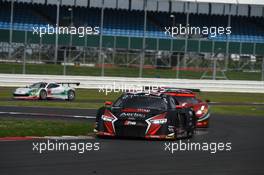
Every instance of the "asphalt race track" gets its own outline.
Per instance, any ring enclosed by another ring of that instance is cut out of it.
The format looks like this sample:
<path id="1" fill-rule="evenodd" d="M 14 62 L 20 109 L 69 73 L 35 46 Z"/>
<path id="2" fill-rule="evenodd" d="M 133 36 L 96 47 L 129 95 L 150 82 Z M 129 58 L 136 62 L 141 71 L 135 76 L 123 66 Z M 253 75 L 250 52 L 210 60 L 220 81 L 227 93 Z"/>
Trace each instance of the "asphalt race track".
<path id="1" fill-rule="evenodd" d="M 165 151 L 165 144 L 179 144 L 179 141 L 154 141 L 123 139 L 105 139 L 67 140 L 67 142 L 93 142 L 91 143 L 99 142 L 101 148 L 97 151 L 90 151 L 80 154 L 78 152 L 62 151 L 47 152 L 41 153 L 32 150 L 32 143 L 41 140 L 27 141 L 16 141 L 0 142 L 0 175 L 50 175 L 57 174 L 70 175 L 74 174 L 79 175 L 87 175 L 92 174 L 105 175 L 118 174 L 155 175 L 176 174 L 183 175 L 187 174 L 232 175 L 236 174 L 243 175 L 248 174 L 253 175 L 257 174 L 264 175 L 264 141 L 263 137 L 264 129 L 264 117 L 217 116 L 213 115 L 211 119 L 211 125 L 209 131 L 198 131 L 196 136 L 188 142 L 202 143 L 205 142 L 210 143 L 231 142 L 232 146 L 231 151 L 218 151 L 214 154 L 209 151 L 176 151 L 172 154 L 169 150 Z M 94 114 L 95 110 L 87 110 L 79 112 L 83 115 L 90 115 Z M 62 113 L 66 114 L 76 115 L 76 111 Z M 81 119 L 91 123 L 94 119 Z M 48 113 L 54 113 L 54 111 L 45 111 Z M 23 112 L 37 112 L 33 111 L 29 110 Z"/>
<path id="2" fill-rule="evenodd" d="M 0 106 L 0 112 L 14 112 L 29 113 L 47 114 L 56 115 L 91 115 L 95 115 L 96 114 L 96 110 L 86 109 L 69 109 L 63 108 L 45 107 L 26 107 L 8 106 Z M 0 114 L 1 116 L 1 113 Z"/>
<path id="3" fill-rule="evenodd" d="M 75 120 L 77 119 L 79 120 L 83 119 L 84 120 L 90 119 L 94 119 L 96 114 L 96 110 L 94 109 L 66 109 L 47 107 L 24 107 L 4 106 L 0 106 L 0 117 L 4 117 L 9 116 L 7 117 L 23 118 L 38 119 L 42 118 L 51 119 Z"/>

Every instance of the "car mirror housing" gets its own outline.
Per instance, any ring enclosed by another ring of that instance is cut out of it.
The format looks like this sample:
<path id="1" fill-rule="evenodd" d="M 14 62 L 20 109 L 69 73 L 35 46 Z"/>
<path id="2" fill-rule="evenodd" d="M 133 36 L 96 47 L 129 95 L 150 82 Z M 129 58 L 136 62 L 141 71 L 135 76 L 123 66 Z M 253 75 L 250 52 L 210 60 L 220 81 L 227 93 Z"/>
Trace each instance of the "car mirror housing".
<path id="1" fill-rule="evenodd" d="M 175 105 L 176 109 L 180 109 L 184 108 L 184 107 L 180 105 L 176 105 L 176 107 Z"/>
<path id="2" fill-rule="evenodd" d="M 104 105 L 105 103 L 105 106 L 111 106 L 112 104 L 112 102 L 110 101 L 105 101 Z"/>

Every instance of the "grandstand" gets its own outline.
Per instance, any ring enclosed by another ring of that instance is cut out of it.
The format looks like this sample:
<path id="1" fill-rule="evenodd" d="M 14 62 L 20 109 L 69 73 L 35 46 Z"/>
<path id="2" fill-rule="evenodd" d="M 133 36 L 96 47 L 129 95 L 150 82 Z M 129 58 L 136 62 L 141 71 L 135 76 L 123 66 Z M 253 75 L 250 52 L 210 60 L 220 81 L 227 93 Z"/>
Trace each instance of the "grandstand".
<path id="1" fill-rule="evenodd" d="M 206 0 L 86 0 L 0 0 L 0 42 L 4 43 L 8 43 L 9 47 L 13 47 L 15 43 L 20 43 L 50 45 L 55 48 L 54 53 L 55 60 L 57 60 L 57 50 L 66 46 L 73 46 L 80 50 L 88 48 L 99 48 L 100 53 L 105 48 L 145 51 L 168 51 L 172 53 L 182 53 L 186 54 L 191 52 L 200 53 L 211 53 L 209 54 L 222 53 L 225 55 L 236 54 L 246 54 L 260 56 L 264 55 L 264 2 L 261 0 L 216 0 L 212 1 Z M 45 35 L 42 38 L 32 33 L 34 27 L 48 27 L 46 25 L 57 26 L 86 26 L 100 26 L 100 35 L 89 35 L 84 37 L 63 35 Z M 183 26 L 206 27 L 231 27 L 231 35 L 221 34 L 214 36 L 209 34 L 187 35 L 177 35 L 173 37 L 165 33 L 165 27 L 181 25 Z M 9 48 L 9 57 L 12 57 L 12 49 Z"/>
<path id="2" fill-rule="evenodd" d="M 263 7 L 261 6 L 242 5 L 244 11 L 238 12 L 240 5 L 236 5 L 237 9 L 237 14 L 232 14 L 230 25 L 232 28 L 232 33 L 229 38 L 229 41 L 239 42 L 264 43 L 264 30 Z M 134 9 L 133 13 L 128 9 L 114 9 L 112 6 L 105 9 L 105 13 L 103 34 L 107 36 L 122 36 L 143 37 L 144 33 L 144 12 L 136 9 Z M 32 1 L 38 4 L 31 3 L 15 3 L 15 7 L 13 23 L 13 29 L 21 31 L 32 31 L 34 26 L 46 26 L 47 24 L 56 25 L 56 5 L 51 5 L 39 4 L 42 1 Z M 174 13 L 176 24 L 181 24 L 186 25 L 186 15 L 182 9 L 182 14 L 176 11 L 170 12 L 168 8 L 168 12 L 153 10 L 159 7 L 159 5 L 153 9 L 149 8 L 146 37 L 151 38 L 171 38 L 164 33 L 164 26 L 172 26 L 172 21 L 170 18 L 171 13 Z M 218 5 L 221 9 L 220 3 L 214 8 L 214 4 L 202 3 L 205 9 L 199 9 L 199 3 L 195 2 L 197 9 L 190 14 L 189 19 L 189 25 L 202 28 L 204 26 L 210 27 L 213 26 L 228 26 L 228 16 L 224 11 L 229 6 L 223 6 L 226 4 L 222 4 L 223 12 L 215 9 Z M 75 6 L 73 13 L 73 24 L 76 26 L 100 26 L 100 8 L 96 8 L 97 3 L 96 4 L 90 3 L 90 7 L 85 7 Z M 10 25 L 10 3 L 2 1 L 1 3 L 0 20 L 0 29 L 9 29 Z M 69 16 L 68 6 L 61 6 L 60 13 L 60 22 L 62 23 L 63 19 Z M 201 36 L 201 38 L 206 38 L 210 40 L 224 41 L 228 40 L 226 35 L 220 35 L 216 37 L 213 37 L 209 36 Z M 254 9 L 258 9 L 260 11 L 257 15 Z M 112 1 L 116 4 L 116 0 Z M 64 24 L 69 25 L 71 24 L 64 23 Z M 233 6 L 229 4 L 231 8 Z M 47 11 L 50 12 L 46 14 Z"/>

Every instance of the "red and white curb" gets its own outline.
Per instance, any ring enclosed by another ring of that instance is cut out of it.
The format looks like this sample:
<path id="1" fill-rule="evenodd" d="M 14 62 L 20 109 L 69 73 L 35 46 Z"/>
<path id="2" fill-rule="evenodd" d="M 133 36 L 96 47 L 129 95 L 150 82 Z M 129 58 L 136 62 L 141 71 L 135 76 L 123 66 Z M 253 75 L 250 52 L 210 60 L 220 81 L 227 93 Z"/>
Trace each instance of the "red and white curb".
<path id="1" fill-rule="evenodd" d="M 46 136 L 42 137 L 30 136 L 26 136 L 24 137 L 0 137 L 0 142 L 15 141 L 21 141 L 38 140 L 86 140 L 93 139 L 96 137 L 92 136 Z"/>

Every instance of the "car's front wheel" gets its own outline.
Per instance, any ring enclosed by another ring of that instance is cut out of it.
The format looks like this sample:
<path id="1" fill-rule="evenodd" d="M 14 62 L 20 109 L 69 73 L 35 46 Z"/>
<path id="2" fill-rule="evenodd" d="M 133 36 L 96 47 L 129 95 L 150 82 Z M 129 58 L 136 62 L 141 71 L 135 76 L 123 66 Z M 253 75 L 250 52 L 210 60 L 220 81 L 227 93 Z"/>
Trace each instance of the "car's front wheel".
<path id="1" fill-rule="evenodd" d="M 42 100 L 46 100 L 47 98 L 47 92 L 45 90 L 41 90 L 40 93 L 39 97 L 41 101 Z"/>

